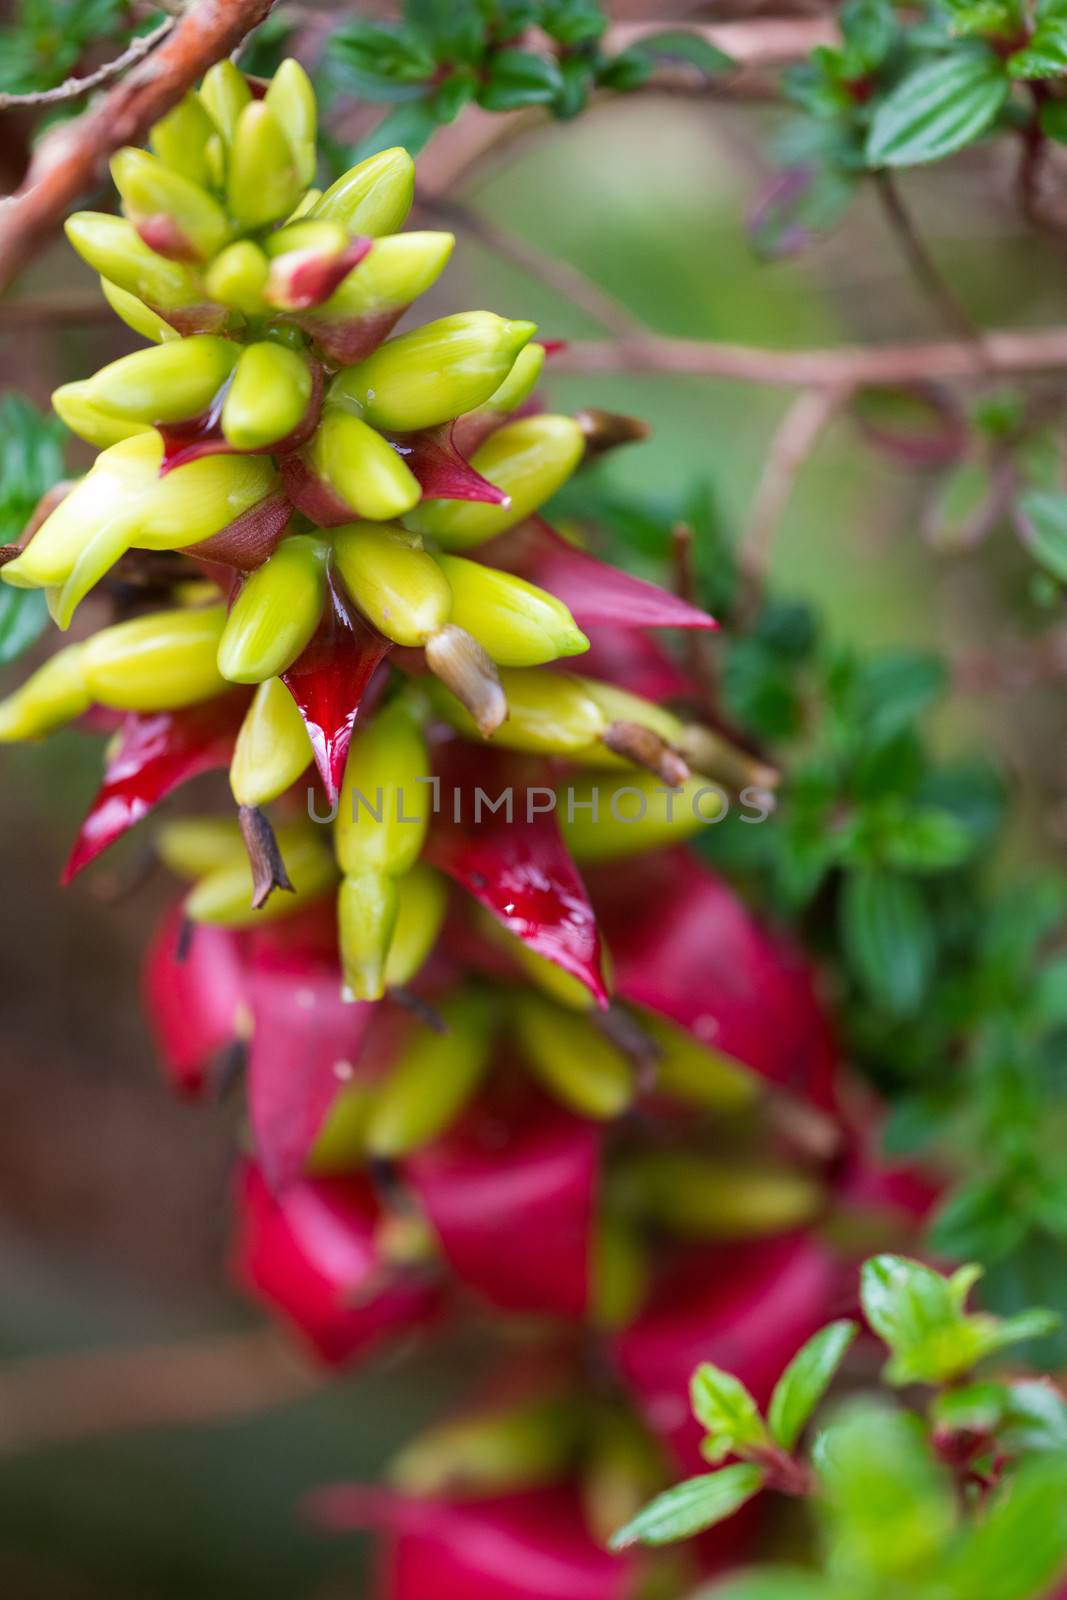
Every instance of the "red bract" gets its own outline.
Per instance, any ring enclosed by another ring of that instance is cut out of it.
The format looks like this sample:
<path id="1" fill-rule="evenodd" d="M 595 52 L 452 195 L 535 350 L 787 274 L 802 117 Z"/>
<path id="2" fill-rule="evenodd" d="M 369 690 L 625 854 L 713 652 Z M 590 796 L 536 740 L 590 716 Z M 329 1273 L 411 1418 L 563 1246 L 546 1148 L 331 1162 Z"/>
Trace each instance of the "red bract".
<path id="1" fill-rule="evenodd" d="M 577 1493 L 572 1488 L 552 1488 L 486 1499 L 459 1500 L 410 1498 L 353 1487 L 340 1486 L 318 1492 L 310 1505 L 317 1521 L 336 1531 L 368 1527 L 380 1528 L 386 1535 L 377 1600 L 620 1600 L 630 1589 L 634 1566 L 628 1558 L 612 1556 L 595 1542 L 585 1526 Z"/>
<path id="2" fill-rule="evenodd" d="M 339 793 L 354 723 L 370 681 L 391 647 L 389 641 L 368 626 L 345 601 L 331 580 L 323 615 L 317 631 L 296 662 L 282 676 L 306 724 L 317 768 L 332 806 Z"/>
<path id="3" fill-rule="evenodd" d="M 158 1049 L 174 1087 L 184 1095 L 197 1097 L 207 1088 L 207 1071 L 215 1059 L 238 1035 L 242 1010 L 247 1002 L 247 985 L 236 936 L 228 930 L 206 926 L 195 928 L 186 925 L 180 903 L 169 910 L 148 947 L 143 976 L 143 985 L 148 1019 Z"/>
<path id="4" fill-rule="evenodd" d="M 363 1175 L 301 1180 L 275 1196 L 254 1164 L 246 1164 L 239 1174 L 234 1270 L 240 1284 L 291 1324 L 328 1363 L 339 1364 L 366 1354 L 385 1339 L 425 1325 L 439 1310 L 440 1291 L 431 1281 L 393 1268 L 380 1254 L 375 1240 L 382 1212 L 372 1187 Z"/>
<path id="5" fill-rule="evenodd" d="M 761 924 L 723 880 L 704 866 L 695 854 L 682 849 L 658 852 L 628 864 L 625 873 L 605 868 L 590 874 L 590 888 L 599 921 L 613 955 L 616 993 L 676 1022 L 702 1043 L 744 1063 L 769 1082 L 824 1107 L 832 1104 L 836 1057 L 828 1022 L 814 990 L 813 974 L 799 952 L 780 935 Z"/>
<path id="6" fill-rule="evenodd" d="M 177 711 L 149 714 L 131 713 L 123 719 L 113 748 L 107 758 L 103 782 L 80 829 L 60 880 L 64 885 L 178 786 L 209 770 L 229 765 L 235 740 L 248 703 L 248 691 L 242 690 Z"/>
<path id="7" fill-rule="evenodd" d="M 463 500 L 505 506 L 509 501 L 508 495 L 475 470 L 457 447 L 455 440 L 455 423 L 407 434 L 390 436 L 390 441 L 420 485 L 424 498 Z"/>
<path id="8" fill-rule="evenodd" d="M 265 446 L 245 451 L 231 444 L 222 431 L 222 410 L 232 379 L 228 379 L 219 391 L 210 408 L 201 416 L 186 422 L 159 427 L 164 446 L 160 477 L 191 461 L 215 454 L 285 455 L 303 446 L 318 426 L 324 389 L 324 374 L 320 364 L 313 361 L 310 365 L 312 385 L 304 416 L 290 433 Z M 223 539 L 229 530 L 223 530 L 215 539 Z"/>
<path id="9" fill-rule="evenodd" d="M 592 629 L 589 649 L 579 659 L 582 674 L 610 682 L 626 691 L 657 703 L 670 700 L 697 701 L 701 693 L 699 685 L 656 640 L 637 628 L 597 626 Z"/>
<path id="10" fill-rule="evenodd" d="M 709 1361 L 737 1376 L 764 1406 L 778 1377 L 802 1343 L 832 1315 L 838 1266 L 820 1242 L 804 1234 L 689 1250 L 660 1276 L 647 1309 L 614 1342 L 615 1363 L 653 1431 L 670 1445 L 684 1471 L 707 1470 L 698 1448 L 704 1431 L 691 1415 L 688 1383 L 701 1361 Z"/>
<path id="11" fill-rule="evenodd" d="M 436 759 L 441 799 L 426 848 L 427 858 L 475 898 L 508 930 L 528 947 L 583 983 L 601 1006 L 607 1005 L 600 936 L 584 884 L 561 836 L 555 813 L 538 809 L 538 786 L 528 784 L 529 766 L 511 761 L 505 755 L 452 741 L 439 747 Z M 488 805 L 507 792 L 511 797 L 510 809 L 488 810 Z M 552 790 L 545 788 L 540 799 L 551 798 Z M 484 797 L 480 809 L 475 809 L 479 792 Z"/>
<path id="12" fill-rule="evenodd" d="M 540 517 L 532 517 L 515 530 L 479 548 L 479 560 L 509 569 L 553 594 L 567 605 L 579 627 L 685 628 L 715 629 L 718 625 L 713 618 L 669 592 L 600 561 L 565 540 Z"/>
<path id="13" fill-rule="evenodd" d="M 460 1280 L 500 1310 L 581 1317 L 588 1307 L 594 1215 L 599 1172 L 600 1135 L 595 1125 L 579 1120 L 545 1100 L 529 1098 L 515 1107 L 500 1108 L 483 1101 L 439 1142 L 409 1158 L 404 1168 L 439 1238 L 442 1251 Z"/>

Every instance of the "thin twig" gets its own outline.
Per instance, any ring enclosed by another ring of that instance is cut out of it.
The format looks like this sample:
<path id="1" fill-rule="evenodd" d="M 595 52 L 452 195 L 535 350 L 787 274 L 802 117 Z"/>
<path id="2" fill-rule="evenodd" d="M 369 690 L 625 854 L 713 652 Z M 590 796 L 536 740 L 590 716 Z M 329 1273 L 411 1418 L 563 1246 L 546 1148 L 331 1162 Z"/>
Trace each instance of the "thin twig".
<path id="1" fill-rule="evenodd" d="M 107 1349 L 26 1358 L 0 1367 L 0 1456 L 52 1442 L 83 1440 L 139 1428 L 210 1423 L 223 1418 L 250 1414 L 294 1401 L 322 1386 L 323 1377 L 297 1357 L 275 1331 L 261 1328 L 128 1350 Z"/>
<path id="2" fill-rule="evenodd" d="M 791 496 L 797 477 L 814 449 L 822 432 L 843 401 L 844 391 L 834 388 L 812 388 L 801 393 L 788 409 L 770 444 L 753 500 L 751 514 L 738 548 L 739 564 L 749 590 L 747 609 L 752 610 L 760 597 L 770 564 L 775 532 Z"/>
<path id="3" fill-rule="evenodd" d="M 718 698 L 718 671 L 713 641 L 704 629 L 687 629 L 682 631 L 690 674 L 699 692 L 701 709 L 715 711 Z M 674 576 L 673 588 L 680 598 L 696 609 L 701 609 L 694 554 L 694 538 L 692 529 L 686 522 L 678 522 L 671 530 L 672 569 Z"/>
<path id="4" fill-rule="evenodd" d="M 139 142 L 150 126 L 172 108 L 208 67 L 227 56 L 270 12 L 272 0 L 194 0 L 162 43 L 87 111 L 49 133 L 38 145 L 24 181 L 16 193 L 0 203 L 0 290 L 6 288 L 75 202 L 102 182 L 109 156 L 124 145 Z"/>
<path id="5" fill-rule="evenodd" d="M 177 19 L 170 15 L 158 27 L 147 34 L 135 37 L 119 56 L 105 63 L 93 72 L 81 78 L 73 77 L 53 88 L 25 93 L 0 93 L 0 111 L 18 107 L 22 108 L 46 106 L 66 102 L 80 97 L 110 82 L 146 56 L 160 44 L 174 28 Z"/>
<path id="6" fill-rule="evenodd" d="M 773 350 L 750 346 L 648 335 L 610 341 L 573 341 L 553 357 L 554 370 L 585 373 L 650 373 L 719 378 L 788 387 L 825 387 L 851 389 L 934 380 L 974 380 L 997 374 L 1036 372 L 1067 368 L 1067 325 L 1024 331 L 987 331 L 977 340 L 955 340 L 825 349 Z"/>
<path id="7" fill-rule="evenodd" d="M 888 171 L 880 170 L 874 174 L 875 188 L 886 219 L 904 254 L 916 279 L 939 314 L 952 330 L 966 338 L 980 340 L 981 332 L 937 267 L 913 221 L 895 181 Z"/>
<path id="8" fill-rule="evenodd" d="M 643 324 L 619 301 L 572 264 L 552 256 L 527 239 L 518 237 L 460 201 L 419 194 L 418 202 L 422 209 L 437 219 L 463 231 L 497 255 L 513 264 L 586 314 L 608 331 L 624 337 L 644 332 Z"/>

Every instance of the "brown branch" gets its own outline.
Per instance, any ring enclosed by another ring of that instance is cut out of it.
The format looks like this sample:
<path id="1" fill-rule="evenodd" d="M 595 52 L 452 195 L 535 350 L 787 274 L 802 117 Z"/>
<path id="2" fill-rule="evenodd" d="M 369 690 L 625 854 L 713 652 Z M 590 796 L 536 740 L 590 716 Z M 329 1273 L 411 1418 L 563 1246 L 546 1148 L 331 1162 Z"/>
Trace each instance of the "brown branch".
<path id="1" fill-rule="evenodd" d="M 422 209 L 437 219 L 464 232 L 497 255 L 513 264 L 589 316 L 607 330 L 624 337 L 643 332 L 643 324 L 618 300 L 571 264 L 547 253 L 527 239 L 518 237 L 461 202 L 420 193 L 418 202 Z"/>
<path id="2" fill-rule="evenodd" d="M 762 593 L 764 581 L 769 570 L 775 532 L 791 496 L 797 477 L 814 449 L 824 429 L 843 402 L 845 391 L 838 388 L 812 388 L 801 393 L 789 407 L 770 444 L 753 500 L 751 514 L 738 549 L 739 565 L 749 591 L 747 609 L 754 609 Z"/>
<path id="3" fill-rule="evenodd" d="M 7 286 L 80 197 L 93 190 L 103 179 L 108 158 L 123 145 L 139 142 L 149 127 L 175 105 L 208 67 L 227 56 L 268 14 L 273 0 L 194 0 L 162 44 L 88 111 L 51 132 L 38 146 L 25 179 L 16 193 L 0 203 L 0 291 Z"/>
<path id="4" fill-rule="evenodd" d="M 175 26 L 175 16 L 169 16 L 155 29 L 147 34 L 135 37 L 119 56 L 105 63 L 93 72 L 81 78 L 73 77 L 53 88 L 25 93 L 0 93 L 0 110 L 46 106 L 76 99 L 104 85 L 121 74 L 156 48 Z"/>
<path id="5" fill-rule="evenodd" d="M 246 1415 L 296 1400 L 320 1387 L 323 1377 L 304 1364 L 274 1330 L 258 1329 L 127 1350 L 108 1349 L 27 1358 L 0 1366 L 0 1455 L 59 1441 L 84 1440 L 138 1428 L 208 1423 L 226 1417 Z"/>
<path id="6" fill-rule="evenodd" d="M 976 379 L 995 374 L 1038 372 L 1067 368 L 1067 326 L 1021 331 L 988 331 L 978 340 L 956 340 L 822 349 L 774 350 L 750 346 L 648 335 L 610 341 L 574 341 L 553 357 L 554 370 L 591 374 L 650 373 L 727 379 L 786 387 L 854 389 L 935 380 Z"/>
<path id="7" fill-rule="evenodd" d="M 897 184 L 889 171 L 883 169 L 874 173 L 875 189 L 887 221 L 916 279 L 932 304 L 951 330 L 964 338 L 979 340 L 981 336 L 979 329 L 936 265 L 904 202 Z"/>

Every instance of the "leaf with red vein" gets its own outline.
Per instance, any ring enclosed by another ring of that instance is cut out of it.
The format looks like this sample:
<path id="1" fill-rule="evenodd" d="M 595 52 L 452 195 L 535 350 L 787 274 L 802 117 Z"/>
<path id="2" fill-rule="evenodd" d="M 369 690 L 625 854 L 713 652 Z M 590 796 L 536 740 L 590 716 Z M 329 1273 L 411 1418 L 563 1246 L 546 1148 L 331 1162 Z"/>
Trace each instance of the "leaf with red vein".
<path id="1" fill-rule="evenodd" d="M 505 567 L 553 594 L 567 605 L 579 627 L 661 627 L 715 629 L 718 625 L 712 617 L 669 592 L 600 561 L 566 541 L 542 519 L 535 516 L 516 529 L 478 548 L 478 559 L 488 564 Z"/>
<path id="2" fill-rule="evenodd" d="M 81 827 L 60 881 L 65 885 L 109 845 L 142 818 L 175 788 L 206 771 L 229 765 L 235 740 L 249 700 L 249 691 L 242 690 L 177 711 L 151 714 L 131 713 L 122 722 L 115 747 L 106 760 L 104 780 Z"/>
<path id="3" fill-rule="evenodd" d="M 455 422 L 409 434 L 392 435 L 389 440 L 419 483 L 425 498 L 459 500 L 504 506 L 509 503 L 509 496 L 474 469 L 456 445 Z"/>
<path id="4" fill-rule="evenodd" d="M 598 1128 L 537 1096 L 503 1112 L 492 1102 L 482 1101 L 441 1140 L 408 1158 L 404 1168 L 439 1238 L 442 1250 L 457 1275 L 492 1305 L 503 1310 L 582 1317 L 589 1304 L 594 1219 L 599 1170 L 600 1134 Z"/>
<path id="5" fill-rule="evenodd" d="M 345 600 L 331 580 L 322 619 L 315 634 L 296 662 L 281 676 L 304 718 L 317 768 L 332 806 L 339 793 L 354 723 L 372 676 L 391 648 L 389 641 L 373 630 Z"/>
<path id="6" fill-rule="evenodd" d="M 456 740 L 437 751 L 442 803 L 432 822 L 426 853 L 429 860 L 466 890 L 508 930 L 531 949 L 583 983 L 602 1007 L 607 1005 L 599 930 L 582 879 L 563 841 L 555 814 L 538 808 L 552 792 L 527 785 L 523 776 L 528 770 L 502 754 Z M 511 821 L 504 809 L 490 813 L 483 797 L 494 800 L 507 789 L 512 794 Z M 483 795 L 480 813 L 475 810 L 477 794 Z"/>

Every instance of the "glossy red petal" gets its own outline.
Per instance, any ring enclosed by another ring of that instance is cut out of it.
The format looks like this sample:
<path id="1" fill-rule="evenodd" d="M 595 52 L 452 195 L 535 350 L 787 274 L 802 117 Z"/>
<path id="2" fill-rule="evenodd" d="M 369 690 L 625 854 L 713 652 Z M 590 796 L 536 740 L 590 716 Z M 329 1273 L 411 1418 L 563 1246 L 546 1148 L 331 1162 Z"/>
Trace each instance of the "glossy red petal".
<path id="1" fill-rule="evenodd" d="M 600 933 L 586 889 L 564 843 L 554 811 L 541 810 L 553 793 L 549 787 L 528 783 L 529 764 L 517 762 L 507 754 L 453 740 L 439 746 L 434 755 L 440 783 L 440 805 L 434 817 L 425 853 L 430 861 L 483 905 L 506 929 L 534 951 L 582 982 L 602 1007 L 609 1003 L 603 972 Z M 511 794 L 510 820 L 506 807 L 492 813 L 487 807 L 505 793 Z"/>
<path id="2" fill-rule="evenodd" d="M 244 689 L 182 710 L 150 714 L 129 713 L 122 721 L 114 750 L 107 757 L 103 782 L 83 823 L 60 879 L 64 885 L 178 786 L 208 770 L 228 766 L 250 694 Z"/>
<path id="3" fill-rule="evenodd" d="M 305 650 L 282 677 L 302 715 L 309 734 L 317 768 L 332 806 L 339 793 L 353 727 L 369 683 L 392 645 L 368 625 L 346 601 L 331 580 L 321 623 Z"/>
<path id="4" fill-rule="evenodd" d="M 647 1309 L 613 1341 L 615 1363 L 651 1429 L 671 1447 L 683 1472 L 708 1470 L 698 1449 L 704 1431 L 691 1414 L 688 1389 L 694 1369 L 706 1360 L 737 1376 L 764 1407 L 782 1370 L 807 1338 L 835 1315 L 839 1268 L 821 1241 L 803 1234 L 775 1238 L 689 1250 L 660 1276 Z"/>
<path id="5" fill-rule="evenodd" d="M 149 1026 L 171 1082 L 181 1094 L 196 1098 L 207 1089 L 206 1073 L 212 1062 L 237 1037 L 242 1013 L 247 1003 L 247 986 L 237 939 L 231 931 L 211 926 L 187 927 L 180 902 L 166 913 L 147 950 L 142 977 L 144 1003 Z"/>
<path id="6" fill-rule="evenodd" d="M 632 1586 L 633 1566 L 629 1557 L 611 1555 L 590 1536 L 583 1517 L 579 1495 L 570 1487 L 556 1487 L 485 1499 L 406 1499 L 393 1493 L 342 1486 L 320 1491 L 310 1503 L 317 1520 L 336 1530 L 375 1527 L 385 1531 L 387 1542 L 377 1600 L 621 1600 Z"/>
<path id="7" fill-rule="evenodd" d="M 509 569 L 555 595 L 567 605 L 579 627 L 660 627 L 714 629 L 719 625 L 709 615 L 667 591 L 605 563 L 570 544 L 541 518 L 533 517 L 516 529 L 478 548 L 478 560 Z"/>
<path id="8" fill-rule="evenodd" d="M 619 995 L 672 1019 L 701 1042 L 739 1060 L 782 1089 L 824 1107 L 833 1105 L 837 1056 L 828 1020 L 816 994 L 812 969 L 789 941 L 760 923 L 729 886 L 688 850 L 660 851 L 629 863 L 625 872 L 602 868 L 588 874 L 592 898 L 613 958 L 615 989 Z"/>
<path id="9" fill-rule="evenodd" d="M 497 1309 L 578 1318 L 588 1309 L 594 1215 L 599 1171 L 600 1135 L 596 1126 L 568 1114 L 548 1101 L 531 1099 L 505 1111 L 484 1100 L 444 1138 L 409 1158 L 404 1168 L 438 1236 L 443 1253 L 460 1279 Z"/>
<path id="10" fill-rule="evenodd" d="M 247 1163 L 239 1173 L 233 1270 L 241 1285 L 298 1331 L 328 1363 L 339 1364 L 367 1354 L 386 1338 L 424 1324 L 436 1314 L 440 1292 L 426 1281 L 396 1274 L 380 1257 L 374 1240 L 381 1212 L 372 1188 L 363 1176 L 300 1181 L 276 1197 L 256 1167 Z"/>
<path id="11" fill-rule="evenodd" d="M 390 436 L 390 442 L 406 464 L 418 482 L 425 498 L 460 500 L 498 505 L 508 505 L 509 496 L 476 471 L 457 447 L 455 422 L 413 433 Z"/>

